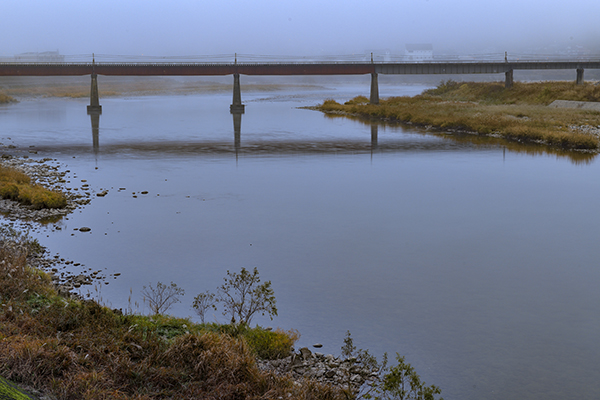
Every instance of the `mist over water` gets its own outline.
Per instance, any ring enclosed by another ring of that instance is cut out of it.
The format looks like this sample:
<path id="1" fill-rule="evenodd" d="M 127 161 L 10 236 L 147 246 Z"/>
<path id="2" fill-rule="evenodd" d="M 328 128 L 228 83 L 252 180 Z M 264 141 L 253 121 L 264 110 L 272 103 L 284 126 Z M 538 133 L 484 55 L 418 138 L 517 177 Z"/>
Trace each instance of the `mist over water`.
<path id="1" fill-rule="evenodd" d="M 314 105 L 327 97 L 345 101 L 368 90 L 368 86 L 340 86 L 335 89 L 242 93 L 246 107 L 237 136 L 229 109 L 231 93 L 113 98 L 101 98 L 102 110 L 95 139 L 90 118 L 84 111 L 88 100 L 38 99 L 0 108 L 1 141 L 39 152 L 34 157 L 58 159 L 70 172 L 68 186 L 77 187 L 83 178 L 96 192 L 106 188 L 110 192 L 57 224 L 39 228 L 34 234 L 51 251 L 86 267 L 69 267 L 74 273 L 89 268 L 122 275 L 94 288 L 83 288 L 113 307 L 127 309 L 130 290 L 141 312 L 148 312 L 139 294 L 144 284 L 173 281 L 186 290 L 182 303 L 171 309 L 175 315 L 195 318 L 190 305 L 195 294 L 220 286 L 227 270 L 257 267 L 263 280 L 272 280 L 280 316 L 272 320 L 257 317 L 255 324 L 300 330 L 299 347 L 323 342 L 323 353 L 339 354 L 345 332 L 350 330 L 357 346 L 378 354 L 400 352 L 427 383 L 441 386 L 444 399 L 566 398 L 577 392 L 582 399 L 600 396 L 597 334 L 600 328 L 599 258 L 600 216 L 595 211 L 600 189 L 595 183 L 599 166 L 594 156 L 584 159 L 539 151 L 506 143 L 434 134 L 407 126 L 374 125 L 364 121 L 330 117 L 297 107 Z M 383 86 L 381 96 L 420 93 L 424 86 Z M 84 225 L 93 228 L 89 234 L 73 230 Z M 209 320 L 227 321 L 218 311 Z"/>

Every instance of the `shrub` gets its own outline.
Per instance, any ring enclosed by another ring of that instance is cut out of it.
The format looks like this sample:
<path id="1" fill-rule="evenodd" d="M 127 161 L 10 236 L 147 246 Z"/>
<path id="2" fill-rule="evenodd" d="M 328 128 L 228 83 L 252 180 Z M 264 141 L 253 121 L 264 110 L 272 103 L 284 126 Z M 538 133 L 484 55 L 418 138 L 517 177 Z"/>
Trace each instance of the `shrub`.
<path id="1" fill-rule="evenodd" d="M 211 308 L 216 311 L 215 295 L 207 291 L 206 292 L 198 294 L 194 299 L 192 307 L 194 308 L 196 312 L 200 317 L 203 324 L 205 321 L 205 314 L 208 309 Z"/>
<path id="2" fill-rule="evenodd" d="M 179 297 L 183 296 L 185 293 L 184 289 L 180 288 L 176 284 L 172 282 L 168 285 L 158 282 L 154 288 L 151 284 L 148 287 L 144 286 L 142 292 L 144 302 L 148 304 L 152 312 L 156 315 L 165 313 L 173 304 L 180 302 Z"/>
<path id="3" fill-rule="evenodd" d="M 244 324 L 248 325 L 256 313 L 268 314 L 271 319 L 277 315 L 276 301 L 270 280 L 260 284 L 260 279 L 258 271 L 256 267 L 250 272 L 242 267 L 240 274 L 227 271 L 227 277 L 224 278 L 225 283 L 217 289 L 217 300 L 222 303 L 224 307 L 223 315 L 231 315 L 231 323 L 238 321 Z"/>

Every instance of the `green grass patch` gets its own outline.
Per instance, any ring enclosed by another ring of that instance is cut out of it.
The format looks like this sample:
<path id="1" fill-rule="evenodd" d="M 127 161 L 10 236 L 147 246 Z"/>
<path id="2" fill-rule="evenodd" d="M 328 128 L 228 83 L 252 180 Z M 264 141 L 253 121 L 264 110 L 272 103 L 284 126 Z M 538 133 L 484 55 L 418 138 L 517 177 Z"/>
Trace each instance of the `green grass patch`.
<path id="1" fill-rule="evenodd" d="M 1 377 L 0 378 L 0 400 L 31 400 L 32 398 L 26 392 L 22 390 L 16 385 L 8 381 Z"/>

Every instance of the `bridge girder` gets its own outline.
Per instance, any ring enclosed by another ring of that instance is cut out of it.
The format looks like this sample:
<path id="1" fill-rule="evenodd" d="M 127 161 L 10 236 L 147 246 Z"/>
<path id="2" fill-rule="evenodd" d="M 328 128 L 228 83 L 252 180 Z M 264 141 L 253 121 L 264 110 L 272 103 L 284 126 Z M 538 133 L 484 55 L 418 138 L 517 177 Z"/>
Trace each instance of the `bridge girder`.
<path id="1" fill-rule="evenodd" d="M 0 76 L 74 76 L 91 75 L 94 70 L 97 75 L 127 76 L 217 76 L 239 74 L 248 75 L 359 75 L 376 73 L 381 74 L 487 74 L 504 73 L 510 70 L 591 69 L 600 69 L 600 61 L 572 62 L 453 62 L 380 63 L 300 63 L 212 64 L 186 64 L 106 63 L 32 64 L 0 63 Z"/>

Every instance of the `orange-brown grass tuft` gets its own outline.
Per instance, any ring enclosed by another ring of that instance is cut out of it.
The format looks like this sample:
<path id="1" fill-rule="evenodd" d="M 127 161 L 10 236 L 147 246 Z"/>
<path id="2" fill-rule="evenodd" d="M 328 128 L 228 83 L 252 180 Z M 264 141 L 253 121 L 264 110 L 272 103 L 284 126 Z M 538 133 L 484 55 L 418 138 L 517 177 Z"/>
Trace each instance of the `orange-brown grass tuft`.
<path id="1" fill-rule="evenodd" d="M 15 200 L 27 205 L 31 205 L 34 209 L 49 208 L 64 208 L 67 204 L 66 197 L 60 192 L 49 190 L 37 184 L 32 184 L 30 178 L 25 174 L 15 169 L 0 166 L 0 198 Z"/>
<path id="2" fill-rule="evenodd" d="M 14 98 L 10 96 L 3 93 L 0 93 L 0 104 L 6 104 L 16 102 L 18 101 Z"/>

